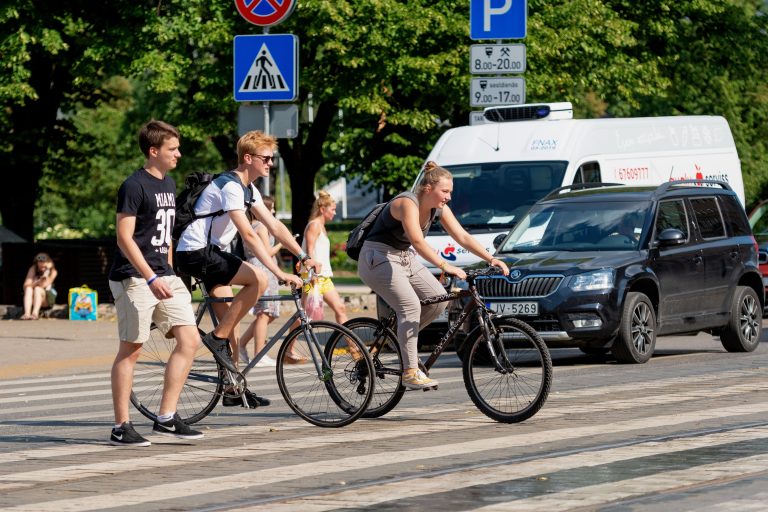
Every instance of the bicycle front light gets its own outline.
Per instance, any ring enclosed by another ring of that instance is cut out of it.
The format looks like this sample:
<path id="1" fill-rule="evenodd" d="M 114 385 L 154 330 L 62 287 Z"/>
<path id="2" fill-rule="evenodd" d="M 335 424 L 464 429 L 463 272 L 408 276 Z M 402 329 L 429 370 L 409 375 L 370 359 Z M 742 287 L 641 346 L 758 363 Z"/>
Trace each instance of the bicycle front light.
<path id="1" fill-rule="evenodd" d="M 614 279 L 614 271 L 610 269 L 601 269 L 599 270 L 572 276 L 569 286 L 572 290 L 577 292 L 586 291 L 593 291 L 609 289 L 613 289 Z"/>

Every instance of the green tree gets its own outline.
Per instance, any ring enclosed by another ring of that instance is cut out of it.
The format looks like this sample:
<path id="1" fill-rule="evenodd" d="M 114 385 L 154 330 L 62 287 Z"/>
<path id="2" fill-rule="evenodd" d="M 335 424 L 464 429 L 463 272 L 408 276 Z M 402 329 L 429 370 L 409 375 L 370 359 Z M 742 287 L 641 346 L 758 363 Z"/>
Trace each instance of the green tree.
<path id="1" fill-rule="evenodd" d="M 4 225 L 28 239 L 33 237 L 33 212 L 43 171 L 55 155 L 67 154 L 71 142 L 72 124 L 67 115 L 77 104 L 92 105 L 99 100 L 99 85 L 113 73 L 114 63 L 129 59 L 131 52 L 129 37 L 132 28 L 141 24 L 141 9 L 127 10 L 116 17 L 111 14 L 113 6 L 93 1 L 77 1 L 50 3 L 11 0 L 0 9 L 1 50 L 0 97 L 3 107 L 0 111 L 1 155 L 4 176 L 14 176 L 15 187 L 0 187 L 0 211 Z"/>
<path id="2" fill-rule="evenodd" d="M 659 94 L 647 95 L 631 113 L 638 115 L 708 114 L 724 116 L 730 124 L 742 164 L 747 204 L 753 203 L 768 193 L 768 153 L 766 143 L 768 133 L 768 13 L 763 0 L 659 0 L 647 3 L 619 0 L 607 2 L 613 10 L 635 23 L 634 35 L 641 43 L 634 51 L 652 55 L 669 84 Z"/>
<path id="3" fill-rule="evenodd" d="M 32 214 L 41 184 L 60 196 L 75 184 L 79 203 L 96 204 L 90 197 L 108 201 L 111 189 L 137 158 L 131 149 L 136 128 L 149 117 L 162 118 L 179 126 L 183 137 L 182 171 L 197 167 L 228 167 L 235 164 L 237 104 L 232 99 L 232 36 L 261 31 L 240 18 L 231 2 L 176 0 L 100 3 L 93 0 L 64 0 L 52 3 L 11 0 L 0 11 L 2 36 L 0 67 L 0 130 L 3 172 L 12 173 L 21 186 L 0 190 L 0 211 L 4 225 L 30 239 L 33 233 Z M 320 171 L 331 176 L 342 168 L 394 192 L 409 185 L 430 148 L 445 127 L 466 124 L 469 112 L 468 7 L 466 0 L 301 0 L 288 21 L 270 31 L 296 34 L 300 41 L 300 104 L 312 94 L 316 114 L 312 123 L 302 123 L 299 138 L 279 141 L 292 186 L 293 230 L 301 232 L 308 216 L 315 178 Z M 757 0 L 656 0 L 648 3 L 625 0 L 529 0 L 528 56 L 526 77 L 528 102 L 572 100 L 578 116 L 722 113 L 730 122 L 742 157 L 749 198 L 754 199 L 766 182 L 762 169 L 764 161 L 766 40 L 763 3 Z M 108 230 L 111 219 L 98 224 L 99 207 L 84 215 L 96 231 Z M 62 219 L 71 200 L 54 205 Z"/>

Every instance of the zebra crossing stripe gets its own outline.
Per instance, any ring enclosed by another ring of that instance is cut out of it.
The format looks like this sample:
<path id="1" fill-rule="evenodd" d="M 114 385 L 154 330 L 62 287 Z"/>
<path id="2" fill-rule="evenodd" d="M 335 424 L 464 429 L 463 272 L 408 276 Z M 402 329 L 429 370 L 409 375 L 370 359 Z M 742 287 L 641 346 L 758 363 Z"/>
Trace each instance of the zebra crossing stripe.
<path id="1" fill-rule="evenodd" d="M 369 508 L 384 503 L 394 503 L 400 500 L 459 490 L 509 481 L 534 478 L 571 469 L 583 469 L 643 457 L 768 438 L 768 427 L 742 429 L 697 437 L 682 438 L 661 442 L 651 442 L 523 462 L 464 470 L 458 475 L 454 473 L 408 479 L 407 484 L 400 481 L 360 487 L 356 489 L 249 507 L 248 511 L 288 512 L 300 509 L 304 512 L 321 512 L 344 508 Z M 684 481 L 704 482 L 722 478 L 725 472 L 737 474 L 756 473 L 768 469 L 768 453 L 756 456 L 700 466 L 680 471 L 661 472 L 653 477 L 621 480 L 607 484 L 581 487 L 565 492 L 515 500 L 510 496 L 501 503 L 472 509 L 486 511 L 500 510 L 529 511 L 545 511 L 567 510 L 577 507 L 600 505 L 614 500 L 677 487 Z M 628 489 L 634 489 L 635 494 L 627 493 Z"/>
<path id="2" fill-rule="evenodd" d="M 547 442 L 554 438 L 561 440 L 598 436 L 607 432 L 616 433 L 653 428 L 673 426 L 691 422 L 701 422 L 707 419 L 723 419 L 768 412 L 768 403 L 756 403 L 747 408 L 739 406 L 683 412 L 650 418 L 643 418 L 614 422 L 608 425 L 573 427 L 454 443 L 438 446 L 410 448 L 406 450 L 394 451 L 335 459 L 331 466 L 311 462 L 239 473 L 236 480 L 230 475 L 143 487 L 141 494 L 133 490 L 16 506 L 5 510 L 49 512 L 63 510 L 74 511 L 99 510 L 118 507 L 140 506 L 159 501 L 183 498 L 252 487 L 254 482 L 264 485 L 344 471 L 355 471 L 388 464 L 400 464 L 475 453 L 490 452 Z M 11 479 L 29 484 L 29 480 L 46 482 L 90 477 L 94 475 L 115 474 L 174 464 L 192 463 L 201 457 L 201 450 L 161 456 L 57 468 L 51 471 L 45 470 L 2 476 L 1 482 Z M 333 442 L 369 442 L 372 435 L 380 435 L 366 430 L 352 433 L 345 432 L 317 435 L 315 444 Z M 255 443 L 252 448 L 254 456 L 263 456 L 273 450 L 302 448 L 307 449 L 312 447 L 293 439 L 274 443 Z M 213 449 L 208 451 L 221 459 L 228 457 L 246 458 L 249 447 L 245 446 L 234 450 Z M 605 463 L 605 458 L 589 453 L 583 457 L 592 457 L 595 465 Z M 628 458 L 635 458 L 638 452 L 634 446 L 625 453 Z M 392 432 L 392 437 L 402 436 L 405 432 L 402 427 Z M 444 422 L 444 427 L 455 428 L 453 422 Z M 407 432 L 409 436 L 416 435 L 409 424 Z M 588 459 L 581 459 L 580 464 L 584 464 Z"/>

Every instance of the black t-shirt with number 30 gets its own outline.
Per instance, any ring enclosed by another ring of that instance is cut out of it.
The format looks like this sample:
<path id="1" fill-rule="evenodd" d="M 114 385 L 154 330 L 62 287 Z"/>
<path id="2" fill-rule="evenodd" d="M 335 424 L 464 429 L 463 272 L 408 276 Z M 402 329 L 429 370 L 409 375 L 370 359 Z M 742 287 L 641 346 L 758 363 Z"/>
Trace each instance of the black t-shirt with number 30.
<path id="1" fill-rule="evenodd" d="M 133 238 L 153 272 L 159 276 L 175 275 L 168 262 L 168 254 L 175 217 L 175 181 L 169 176 L 158 179 L 142 168 L 135 172 L 125 180 L 118 191 L 117 206 L 117 213 L 135 215 L 136 219 Z M 118 247 L 109 276 L 110 280 L 118 281 L 131 277 L 142 277 Z"/>

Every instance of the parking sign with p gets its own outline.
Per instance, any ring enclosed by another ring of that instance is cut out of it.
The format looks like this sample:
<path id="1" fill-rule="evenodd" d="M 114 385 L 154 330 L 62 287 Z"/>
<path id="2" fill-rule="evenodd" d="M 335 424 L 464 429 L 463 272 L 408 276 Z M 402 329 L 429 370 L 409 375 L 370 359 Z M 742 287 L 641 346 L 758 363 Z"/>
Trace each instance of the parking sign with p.
<path id="1" fill-rule="evenodd" d="M 527 0 L 470 0 L 470 37 L 474 40 L 497 39 L 521 39 L 526 37 L 527 25 Z"/>

